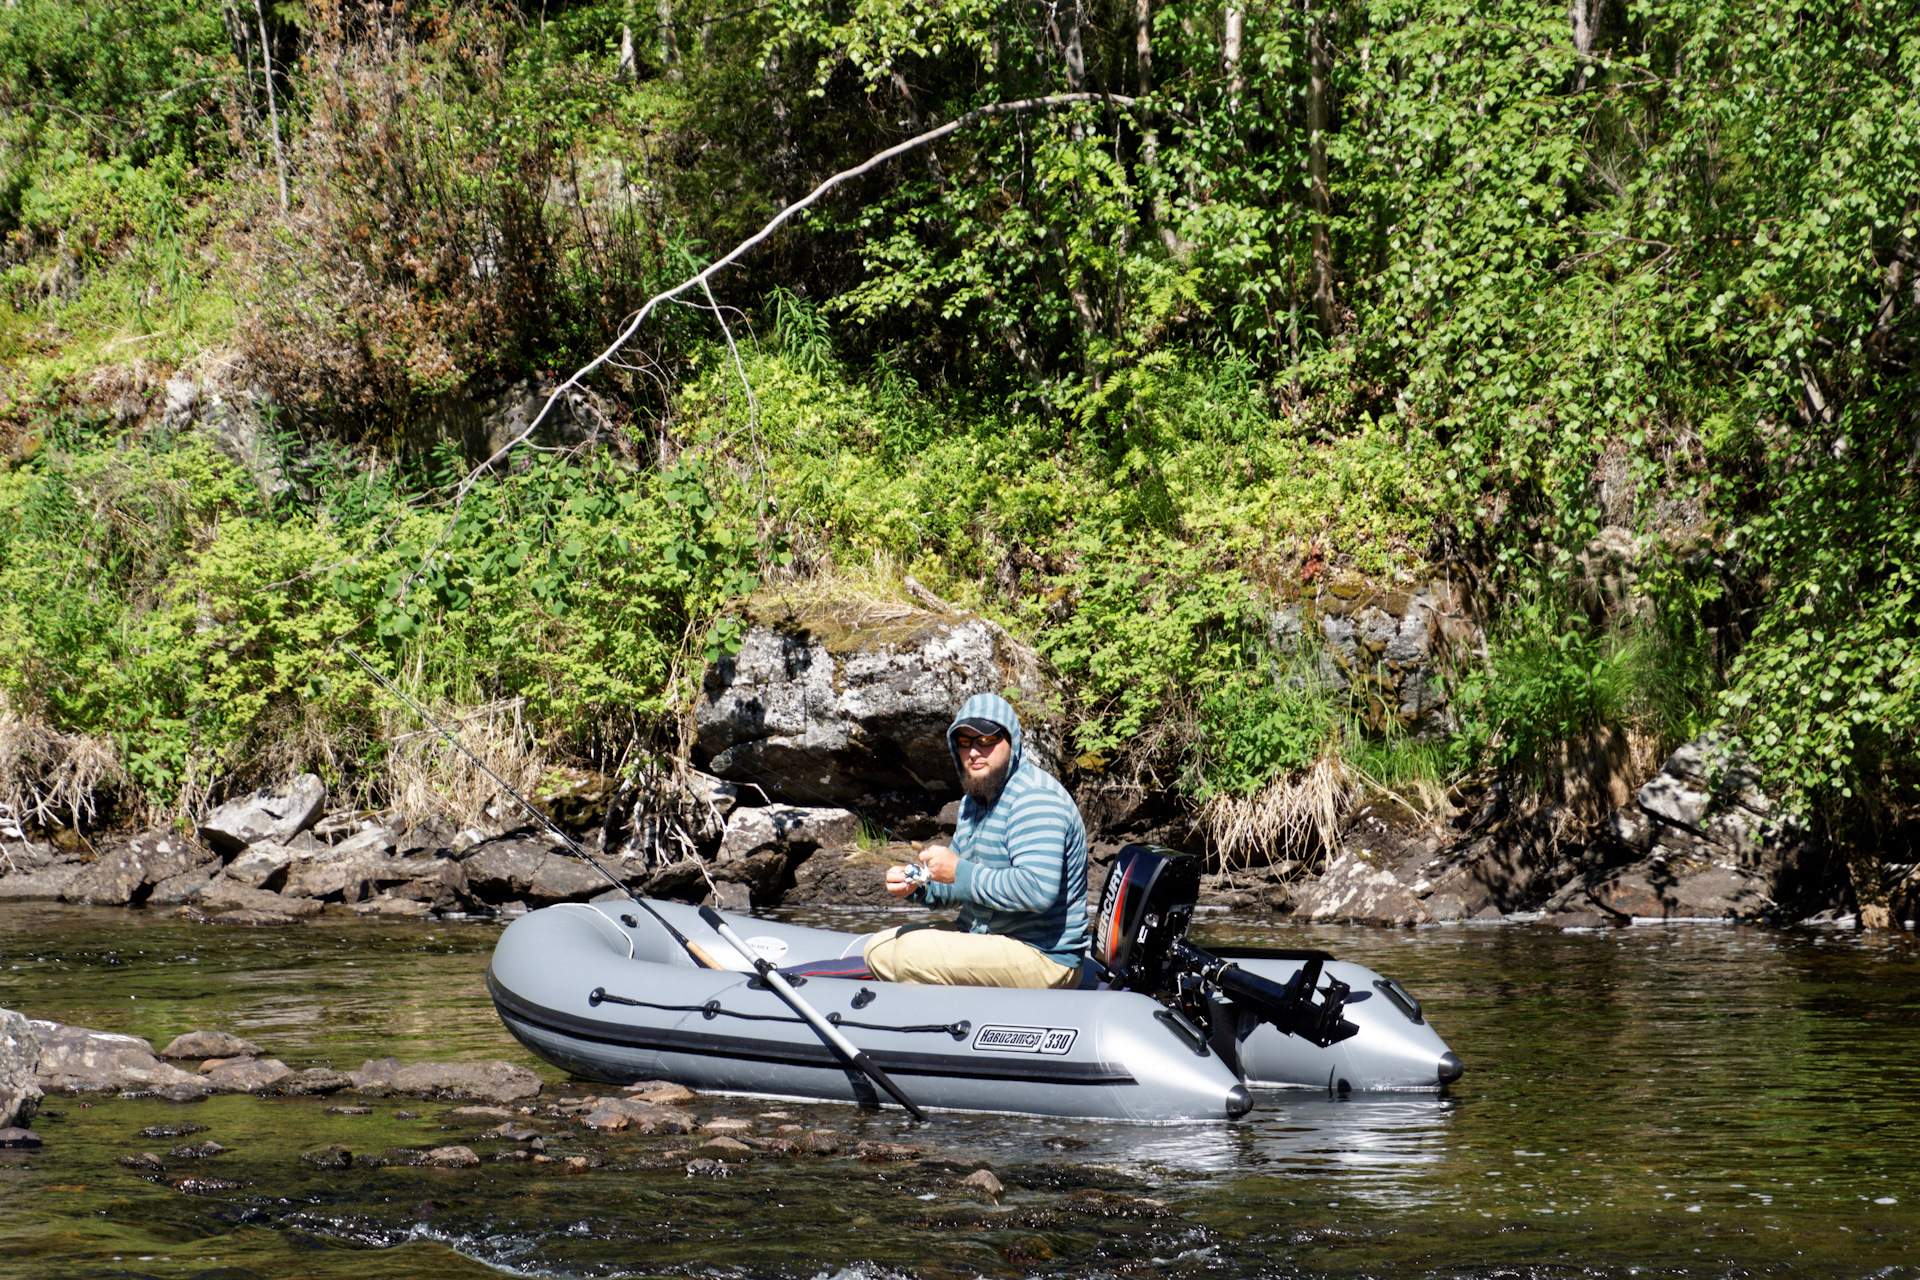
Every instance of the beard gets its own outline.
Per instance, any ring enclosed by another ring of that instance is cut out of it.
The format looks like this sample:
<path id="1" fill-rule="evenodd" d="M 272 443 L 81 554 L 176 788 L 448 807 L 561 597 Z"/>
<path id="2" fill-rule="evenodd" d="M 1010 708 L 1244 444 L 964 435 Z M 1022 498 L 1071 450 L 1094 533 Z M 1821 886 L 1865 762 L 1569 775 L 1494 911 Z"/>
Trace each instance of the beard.
<path id="1" fill-rule="evenodd" d="M 962 770 L 960 782 L 964 793 L 981 805 L 989 806 L 995 802 L 1003 789 L 1011 764 L 1011 759 L 1006 763 L 977 774 Z"/>

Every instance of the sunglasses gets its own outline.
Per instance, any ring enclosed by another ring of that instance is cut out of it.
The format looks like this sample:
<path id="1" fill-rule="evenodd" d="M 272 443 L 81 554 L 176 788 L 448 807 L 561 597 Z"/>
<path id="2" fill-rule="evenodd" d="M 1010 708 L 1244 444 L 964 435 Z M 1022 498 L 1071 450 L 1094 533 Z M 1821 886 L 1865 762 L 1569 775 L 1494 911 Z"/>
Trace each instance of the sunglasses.
<path id="1" fill-rule="evenodd" d="M 1001 733 L 978 735 L 963 731 L 955 734 L 955 744 L 962 751 L 978 749 L 989 750 L 1000 742 L 1006 735 Z"/>

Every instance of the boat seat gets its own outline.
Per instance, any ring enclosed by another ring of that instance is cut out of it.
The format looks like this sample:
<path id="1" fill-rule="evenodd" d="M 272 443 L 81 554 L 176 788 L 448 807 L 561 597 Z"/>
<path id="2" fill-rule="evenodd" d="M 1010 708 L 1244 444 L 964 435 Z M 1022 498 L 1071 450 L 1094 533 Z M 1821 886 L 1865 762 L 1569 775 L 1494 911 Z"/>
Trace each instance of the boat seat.
<path id="1" fill-rule="evenodd" d="M 849 957 L 811 961 L 779 968 L 777 972 L 787 977 L 801 976 L 806 977 L 839 978 L 861 981 L 875 980 L 872 972 L 862 957 L 857 955 Z"/>

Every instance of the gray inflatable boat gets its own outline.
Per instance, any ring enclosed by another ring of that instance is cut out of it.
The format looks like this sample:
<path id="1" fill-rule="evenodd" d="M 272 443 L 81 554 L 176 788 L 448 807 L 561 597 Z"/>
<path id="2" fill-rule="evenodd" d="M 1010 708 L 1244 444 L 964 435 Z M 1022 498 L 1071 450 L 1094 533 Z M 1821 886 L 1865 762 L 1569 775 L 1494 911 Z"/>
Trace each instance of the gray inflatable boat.
<path id="1" fill-rule="evenodd" d="M 1089 979 L 1081 989 L 1067 991 L 908 985 L 876 981 L 859 960 L 866 936 L 739 916 L 722 917 L 756 954 L 752 960 L 716 937 L 697 908 L 658 900 L 646 904 L 725 968 L 703 968 L 649 911 L 631 900 L 562 905 L 532 912 L 507 927 L 486 974 L 489 991 L 506 1028 L 535 1054 L 581 1078 L 616 1083 L 663 1078 L 705 1091 L 878 1105 L 884 1100 L 872 1082 L 798 1015 L 754 968 L 763 960 L 922 1108 L 1161 1123 L 1239 1117 L 1252 1107 L 1249 1087 L 1299 1087 L 1333 1091 L 1436 1090 L 1461 1076 L 1461 1064 L 1402 987 L 1372 971 L 1313 951 L 1197 950 L 1183 941 L 1198 876 L 1190 864 L 1130 845 L 1103 892 Z"/>

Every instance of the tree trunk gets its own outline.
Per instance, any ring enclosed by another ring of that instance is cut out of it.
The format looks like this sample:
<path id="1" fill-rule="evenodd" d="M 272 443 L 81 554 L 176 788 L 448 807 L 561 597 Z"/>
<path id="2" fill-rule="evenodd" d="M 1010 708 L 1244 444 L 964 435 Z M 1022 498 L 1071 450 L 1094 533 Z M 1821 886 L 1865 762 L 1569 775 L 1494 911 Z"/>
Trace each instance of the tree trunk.
<path id="1" fill-rule="evenodd" d="M 657 0 L 657 11 L 660 27 L 660 39 L 659 52 L 663 69 L 669 78 L 677 80 L 681 74 L 679 67 L 680 57 L 678 48 L 671 0 Z"/>
<path id="2" fill-rule="evenodd" d="M 631 82 L 636 76 L 636 57 L 633 36 L 634 0 L 625 0 L 621 30 L 621 39 L 616 64 L 616 81 Z"/>
<path id="3" fill-rule="evenodd" d="M 1580 92 L 1586 88 L 1591 70 L 1590 64 L 1586 60 L 1591 57 L 1594 41 L 1594 30 L 1599 20 L 1602 0 L 1567 0 L 1567 12 L 1573 43 L 1577 54 L 1582 61 L 1576 74 L 1575 91 Z"/>
<path id="4" fill-rule="evenodd" d="M 1144 108 L 1139 116 L 1142 133 L 1141 153 L 1144 178 L 1150 192 L 1149 213 L 1169 254 L 1178 255 L 1180 247 L 1167 220 L 1160 176 L 1158 131 L 1153 112 Z M 1138 96 L 1144 100 L 1152 93 L 1151 0 L 1135 0 L 1135 25 Z"/>
<path id="5" fill-rule="evenodd" d="M 261 0 L 253 0 L 260 33 L 262 61 L 270 114 L 273 148 L 277 166 L 279 204 L 283 213 L 288 210 L 289 200 L 286 167 L 279 126 L 268 30 L 265 21 Z"/>
<path id="6" fill-rule="evenodd" d="M 1245 12 L 1235 0 L 1224 9 L 1223 68 L 1227 81 L 1230 112 L 1237 113 L 1245 90 L 1245 79 L 1242 61 Z"/>
<path id="7" fill-rule="evenodd" d="M 1309 199 L 1311 210 L 1311 249 L 1312 303 L 1321 337 L 1331 339 L 1334 329 L 1335 303 L 1330 237 L 1331 207 L 1326 146 L 1331 86 L 1330 28 L 1336 15 L 1333 11 L 1323 8 L 1313 12 L 1308 30 L 1309 76 L 1307 104 Z"/>

